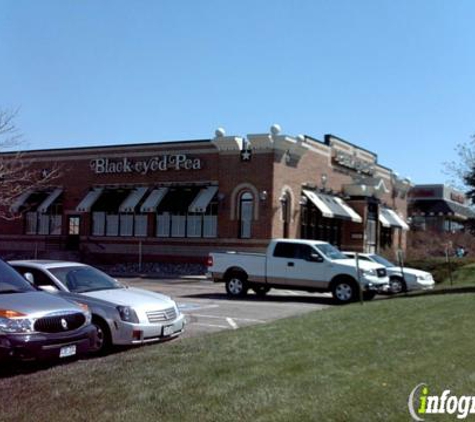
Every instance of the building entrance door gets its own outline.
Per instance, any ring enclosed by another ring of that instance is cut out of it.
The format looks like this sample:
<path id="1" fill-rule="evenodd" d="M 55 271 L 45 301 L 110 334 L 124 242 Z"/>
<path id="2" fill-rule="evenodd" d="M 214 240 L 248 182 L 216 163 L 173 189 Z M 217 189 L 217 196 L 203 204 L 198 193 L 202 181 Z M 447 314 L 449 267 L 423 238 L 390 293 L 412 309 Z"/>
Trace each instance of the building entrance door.
<path id="1" fill-rule="evenodd" d="M 68 216 L 68 225 L 67 248 L 69 250 L 79 250 L 80 228 L 80 216 Z"/>

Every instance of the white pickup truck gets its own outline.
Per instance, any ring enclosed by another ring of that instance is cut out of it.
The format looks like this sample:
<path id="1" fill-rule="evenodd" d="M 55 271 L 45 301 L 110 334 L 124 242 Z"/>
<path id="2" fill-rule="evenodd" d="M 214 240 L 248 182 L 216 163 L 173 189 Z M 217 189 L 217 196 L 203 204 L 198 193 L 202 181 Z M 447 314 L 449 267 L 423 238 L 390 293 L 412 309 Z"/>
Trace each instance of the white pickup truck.
<path id="1" fill-rule="evenodd" d="M 359 286 L 361 286 L 364 298 L 368 300 L 372 299 L 378 291 L 388 289 L 389 281 L 386 270 L 383 265 L 361 260 L 349 259 L 329 243 L 313 240 L 287 239 L 275 239 L 270 242 L 266 254 L 233 252 L 211 253 L 208 259 L 208 277 L 217 282 L 225 282 L 227 294 L 232 297 L 240 297 L 246 295 L 250 287 L 259 295 L 264 295 L 272 288 L 299 290 L 314 292 L 331 292 L 338 303 L 346 303 L 356 300 L 359 296 Z"/>

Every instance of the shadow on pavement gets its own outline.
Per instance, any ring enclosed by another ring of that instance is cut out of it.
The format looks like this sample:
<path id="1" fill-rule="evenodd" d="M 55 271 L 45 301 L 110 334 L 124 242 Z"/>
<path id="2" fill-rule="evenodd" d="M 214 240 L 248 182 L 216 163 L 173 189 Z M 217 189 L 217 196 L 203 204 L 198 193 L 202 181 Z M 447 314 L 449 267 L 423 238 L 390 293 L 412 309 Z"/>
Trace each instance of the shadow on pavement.
<path id="1" fill-rule="evenodd" d="M 334 299 L 330 297 L 299 295 L 288 295 L 290 296 L 268 294 L 268 295 L 262 297 L 251 293 L 243 297 L 235 298 L 230 298 L 226 293 L 200 293 L 194 294 L 180 296 L 180 298 L 218 300 L 235 301 L 271 303 L 304 303 L 324 305 L 335 305 Z"/>

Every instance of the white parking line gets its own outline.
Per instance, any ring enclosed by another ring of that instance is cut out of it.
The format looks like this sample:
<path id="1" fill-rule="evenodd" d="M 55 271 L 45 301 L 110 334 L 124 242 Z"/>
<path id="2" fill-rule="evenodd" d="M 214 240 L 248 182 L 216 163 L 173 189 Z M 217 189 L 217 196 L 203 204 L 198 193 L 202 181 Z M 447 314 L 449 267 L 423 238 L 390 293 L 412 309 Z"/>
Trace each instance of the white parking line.
<path id="1" fill-rule="evenodd" d="M 200 326 L 211 327 L 216 328 L 229 329 L 229 326 L 220 325 L 214 324 L 208 324 L 193 322 L 189 324 L 191 324 Z"/>
<path id="2" fill-rule="evenodd" d="M 231 318 L 227 317 L 229 318 L 226 318 L 226 320 L 230 326 L 234 329 L 238 329 L 239 328 L 235 321 Z"/>
<path id="3" fill-rule="evenodd" d="M 199 314 L 193 313 L 192 315 L 196 317 L 204 318 L 217 319 L 226 319 L 231 317 L 220 316 L 212 315 Z M 260 323 L 264 323 L 267 321 L 255 319 L 242 318 L 238 317 L 234 317 L 231 319 L 239 321 L 252 322 Z"/>

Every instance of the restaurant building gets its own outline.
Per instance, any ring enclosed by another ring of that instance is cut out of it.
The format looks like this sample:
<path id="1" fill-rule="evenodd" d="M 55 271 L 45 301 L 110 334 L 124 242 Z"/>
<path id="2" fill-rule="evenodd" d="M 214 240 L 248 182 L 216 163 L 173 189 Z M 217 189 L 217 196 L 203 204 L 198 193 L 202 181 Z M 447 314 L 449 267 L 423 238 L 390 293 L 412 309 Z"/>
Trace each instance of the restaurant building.
<path id="1" fill-rule="evenodd" d="M 415 230 L 434 231 L 439 233 L 464 231 L 467 221 L 475 218 L 475 213 L 464 193 L 447 185 L 441 184 L 419 184 L 412 187 L 409 193 L 408 210 L 412 226 Z"/>
<path id="2" fill-rule="evenodd" d="M 11 221 L 0 221 L 0 253 L 47 257 L 75 256 L 89 262 L 162 261 L 202 262 L 210 251 L 221 250 L 263 251 L 270 238 L 302 238 L 326 240 L 344 250 L 366 251 L 405 248 L 407 227 L 406 220 L 408 180 L 399 178 L 393 171 L 379 164 L 375 154 L 332 135 L 325 135 L 322 141 L 305 135 L 291 136 L 282 134 L 278 125 L 273 125 L 269 133 L 241 136 L 228 136 L 219 128 L 212 139 L 202 140 L 29 151 L 22 154 L 35 171 L 46 173 L 58 167 L 60 175 L 49 188 L 38 191 L 24 191 L 11 209 L 19 217 Z"/>

